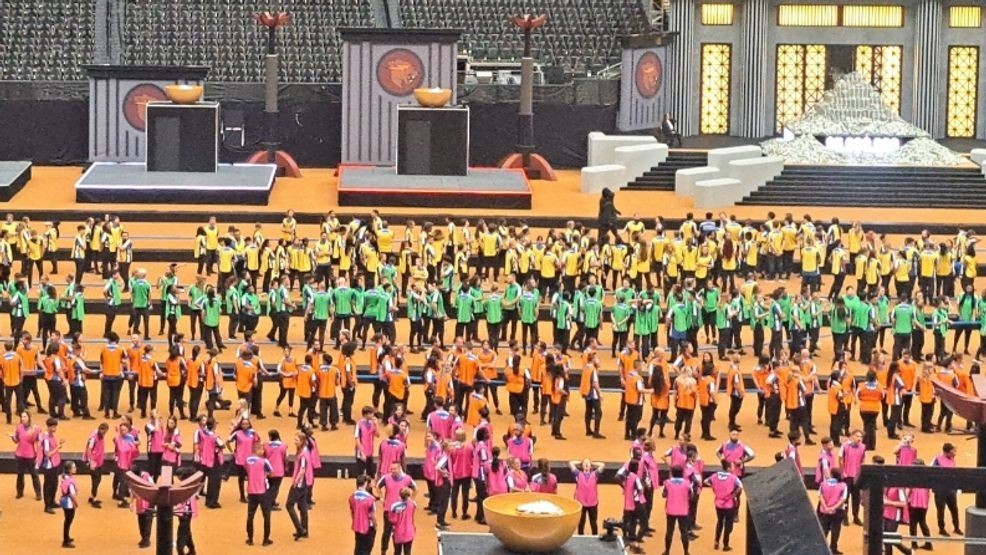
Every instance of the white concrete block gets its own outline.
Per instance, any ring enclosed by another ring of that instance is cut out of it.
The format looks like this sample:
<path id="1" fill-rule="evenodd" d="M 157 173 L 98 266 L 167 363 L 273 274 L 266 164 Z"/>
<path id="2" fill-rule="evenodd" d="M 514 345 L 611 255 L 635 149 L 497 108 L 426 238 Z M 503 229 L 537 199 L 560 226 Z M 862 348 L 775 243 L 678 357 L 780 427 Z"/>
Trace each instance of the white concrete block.
<path id="1" fill-rule="evenodd" d="M 973 162 L 977 164 L 981 164 L 986 161 L 986 148 L 977 148 L 970 151 L 970 158 Z"/>
<path id="2" fill-rule="evenodd" d="M 981 163 L 982 174 L 983 173 L 985 177 L 986 175 L 986 161 L 985 161 Z"/>
<path id="3" fill-rule="evenodd" d="M 616 163 L 615 156 L 615 149 L 620 147 L 647 144 L 657 144 L 657 140 L 654 136 L 644 135 L 609 135 L 599 132 L 591 132 L 588 136 L 588 156 L 587 165 L 590 166 L 612 164 Z"/>
<path id="4" fill-rule="evenodd" d="M 729 161 L 761 157 L 763 152 L 760 147 L 755 145 L 745 145 L 741 146 L 714 149 L 708 150 L 708 166 L 715 167 L 725 170 Z"/>
<path id="5" fill-rule="evenodd" d="M 629 183 L 642 176 L 653 167 L 658 166 L 667 160 L 668 152 L 668 146 L 660 143 L 618 147 L 614 150 L 615 164 L 626 167 L 625 182 Z"/>
<path id="6" fill-rule="evenodd" d="M 739 180 L 731 178 L 718 178 L 716 179 L 698 181 L 694 186 L 694 204 L 695 208 L 711 208 L 731 205 L 744 197 L 743 184 Z"/>
<path id="7" fill-rule="evenodd" d="M 606 165 L 590 166 L 582 168 L 580 178 L 581 192 L 586 193 L 600 193 L 602 189 L 607 187 L 615 191 L 626 184 L 625 174 L 626 169 L 623 165 L 610 164 Z"/>
<path id="8" fill-rule="evenodd" d="M 775 156 L 729 161 L 726 169 L 725 177 L 736 179 L 742 182 L 744 191 L 743 196 L 755 191 L 782 172 L 784 168 L 784 158 Z"/>
<path id="9" fill-rule="evenodd" d="M 675 193 L 680 196 L 690 197 L 694 195 L 694 185 L 698 181 L 725 177 L 724 172 L 716 167 L 701 167 L 687 168 L 678 170 L 675 175 Z"/>

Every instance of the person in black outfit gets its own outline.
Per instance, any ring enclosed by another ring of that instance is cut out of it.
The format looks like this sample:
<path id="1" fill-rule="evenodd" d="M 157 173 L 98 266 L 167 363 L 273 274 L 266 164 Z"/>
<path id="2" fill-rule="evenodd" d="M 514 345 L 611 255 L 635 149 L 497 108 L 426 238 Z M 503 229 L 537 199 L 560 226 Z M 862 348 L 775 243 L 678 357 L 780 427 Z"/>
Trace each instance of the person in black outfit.
<path id="1" fill-rule="evenodd" d="M 620 213 L 615 206 L 615 194 L 609 187 L 602 190 L 599 206 L 598 218 L 599 232 L 600 240 L 606 232 L 610 232 L 618 238 L 617 219 Z"/>

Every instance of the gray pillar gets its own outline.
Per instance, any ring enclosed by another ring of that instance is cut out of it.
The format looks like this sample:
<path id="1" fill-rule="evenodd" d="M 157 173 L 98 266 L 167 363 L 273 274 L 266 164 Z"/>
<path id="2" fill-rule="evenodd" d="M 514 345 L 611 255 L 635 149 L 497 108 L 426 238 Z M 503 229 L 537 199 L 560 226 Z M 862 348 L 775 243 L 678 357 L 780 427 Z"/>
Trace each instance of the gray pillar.
<path id="1" fill-rule="evenodd" d="M 911 119 L 913 124 L 927 131 L 936 139 L 945 136 L 946 98 L 946 89 L 943 85 L 947 71 L 941 63 L 947 63 L 942 42 L 943 9 L 940 0 L 922 0 L 916 5 L 915 18 L 914 65 L 915 63 Z"/>
<path id="2" fill-rule="evenodd" d="M 740 61 L 734 74 L 741 77 L 740 86 L 733 89 L 740 91 L 736 99 L 739 110 L 739 134 L 744 137 L 757 138 L 773 135 L 770 103 L 767 98 L 768 82 L 767 53 L 769 13 L 769 0 L 748 0 L 742 7 L 742 31 L 743 41 Z"/>
<path id="3" fill-rule="evenodd" d="M 695 0 L 677 0 L 672 5 L 670 12 L 670 31 L 676 31 L 680 34 L 674 39 L 669 48 L 669 112 L 676 118 L 682 135 L 697 135 L 699 126 L 698 115 L 699 111 L 700 95 L 696 93 L 700 86 L 698 82 L 701 70 L 699 59 L 700 55 L 695 28 L 697 13 Z"/>

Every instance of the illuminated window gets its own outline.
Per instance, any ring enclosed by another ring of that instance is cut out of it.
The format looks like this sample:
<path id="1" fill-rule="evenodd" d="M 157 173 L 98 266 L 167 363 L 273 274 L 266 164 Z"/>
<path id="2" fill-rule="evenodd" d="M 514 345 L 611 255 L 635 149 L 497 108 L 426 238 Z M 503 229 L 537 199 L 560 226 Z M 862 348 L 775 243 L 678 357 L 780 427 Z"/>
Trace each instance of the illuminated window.
<path id="1" fill-rule="evenodd" d="M 825 82 L 827 73 L 826 52 L 825 45 L 782 45 L 777 46 L 775 113 L 776 128 L 779 132 L 785 123 L 799 117 L 810 107 L 823 98 L 825 90 Z"/>
<path id="2" fill-rule="evenodd" d="M 701 4 L 701 21 L 703 25 L 733 25 L 734 6 L 731 4 Z"/>
<path id="3" fill-rule="evenodd" d="M 701 58 L 701 86 L 700 103 L 701 107 L 700 124 L 700 132 L 704 134 L 727 134 L 729 129 L 730 94 L 731 74 L 731 44 L 703 44 Z"/>
<path id="4" fill-rule="evenodd" d="M 899 114 L 900 109 L 901 87 L 902 47 L 893 45 L 883 45 L 869 46 L 864 45 L 856 47 L 855 58 L 855 69 L 863 78 L 869 82 L 880 92 L 882 102 Z"/>
<path id="5" fill-rule="evenodd" d="M 953 6 L 949 8 L 949 26 L 955 28 L 980 28 L 982 21 L 982 11 L 980 6 Z"/>
<path id="6" fill-rule="evenodd" d="M 902 27 L 904 23 L 903 6 L 876 6 L 844 5 L 842 9 L 842 26 L 849 27 Z"/>
<path id="7" fill-rule="evenodd" d="M 977 113 L 977 97 L 979 62 L 979 48 L 975 46 L 950 46 L 949 51 L 947 105 L 947 137 L 970 138 L 975 136 Z"/>
<path id="8" fill-rule="evenodd" d="M 812 26 L 821 27 L 838 25 L 839 7 L 836 5 L 815 5 L 783 4 L 778 6 L 778 26 Z"/>

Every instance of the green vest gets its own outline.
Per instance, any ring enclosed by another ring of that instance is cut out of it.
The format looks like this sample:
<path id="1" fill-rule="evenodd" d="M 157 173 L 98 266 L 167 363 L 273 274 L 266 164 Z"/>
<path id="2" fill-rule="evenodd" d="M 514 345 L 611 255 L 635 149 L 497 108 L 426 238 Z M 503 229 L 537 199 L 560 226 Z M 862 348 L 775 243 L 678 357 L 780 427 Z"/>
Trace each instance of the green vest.
<path id="1" fill-rule="evenodd" d="M 114 279 L 110 279 L 107 285 L 109 290 L 110 297 L 107 299 L 110 306 L 119 306 L 121 302 L 121 288 L 118 282 Z"/>
<path id="2" fill-rule="evenodd" d="M 503 304 L 502 306 L 503 297 L 498 293 L 492 293 L 486 300 L 486 319 L 489 324 L 500 324 L 503 320 Z"/>
<path id="3" fill-rule="evenodd" d="M 215 297 L 210 301 L 207 297 L 201 305 L 203 309 L 203 322 L 205 326 L 212 327 L 218 327 L 220 323 L 220 317 L 222 302 L 219 298 Z"/>
<path id="4" fill-rule="evenodd" d="M 149 306 L 151 287 L 150 283 L 144 279 L 138 279 L 132 278 L 130 281 L 130 288 L 132 304 L 134 309 L 145 309 Z"/>
<path id="5" fill-rule="evenodd" d="M 586 329 L 597 329 L 600 325 L 603 305 L 599 300 L 592 297 L 588 297 L 585 302 L 583 309 L 584 315 L 584 321 Z"/>
<path id="6" fill-rule="evenodd" d="M 522 323 L 529 324 L 537 323 L 539 298 L 540 293 L 536 290 L 522 293 L 519 301 L 520 311 L 520 319 Z"/>

